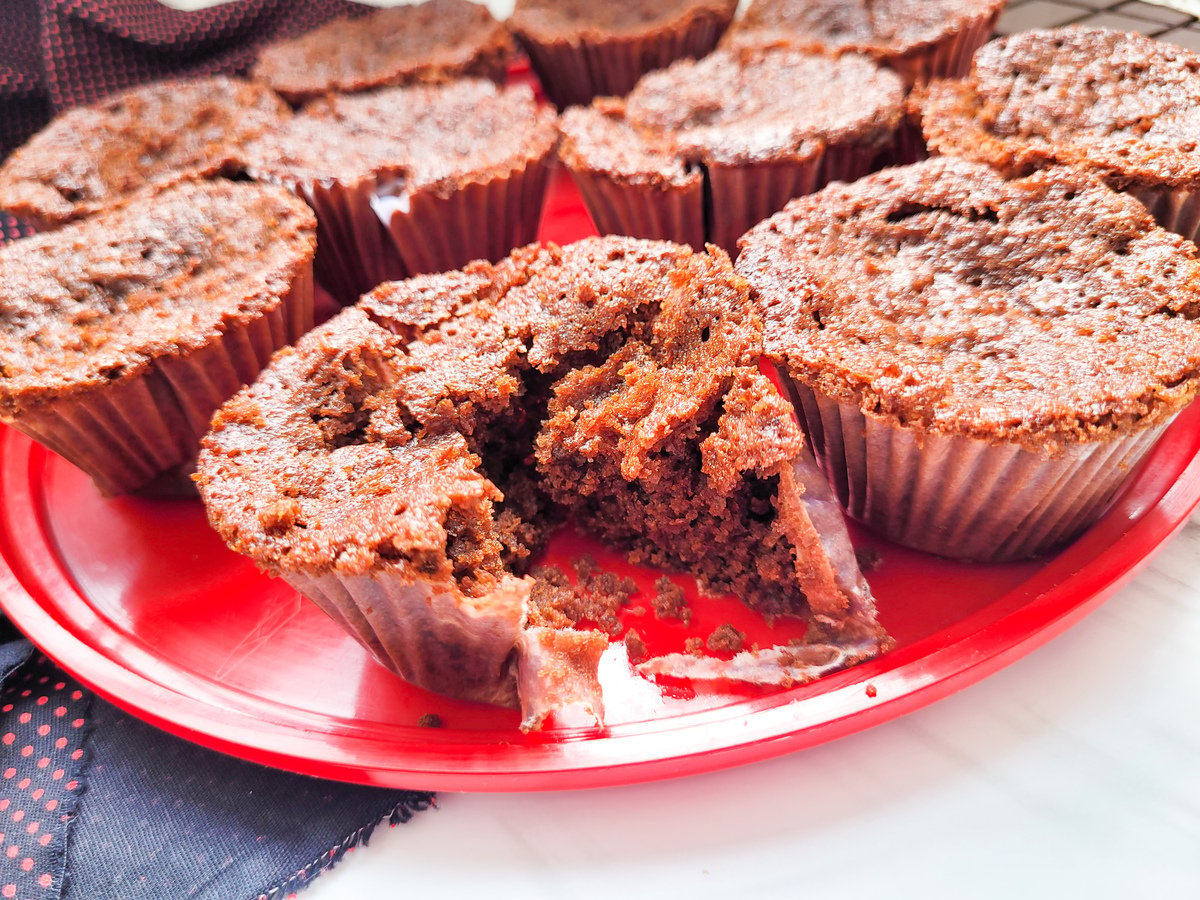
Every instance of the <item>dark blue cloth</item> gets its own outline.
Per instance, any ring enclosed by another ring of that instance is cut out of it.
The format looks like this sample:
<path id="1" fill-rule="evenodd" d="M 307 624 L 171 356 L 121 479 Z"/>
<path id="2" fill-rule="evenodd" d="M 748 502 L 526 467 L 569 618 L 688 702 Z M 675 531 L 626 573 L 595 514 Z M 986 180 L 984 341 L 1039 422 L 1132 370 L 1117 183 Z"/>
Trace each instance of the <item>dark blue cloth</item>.
<path id="1" fill-rule="evenodd" d="M 21 639 L 0 646 L 0 836 L 0 898 L 26 900 L 255 900 L 282 900 L 340 859 L 347 849 L 366 841 L 378 823 L 401 823 L 432 803 L 430 794 L 360 787 L 299 776 L 255 765 L 190 744 L 134 719 L 84 689 Z"/>

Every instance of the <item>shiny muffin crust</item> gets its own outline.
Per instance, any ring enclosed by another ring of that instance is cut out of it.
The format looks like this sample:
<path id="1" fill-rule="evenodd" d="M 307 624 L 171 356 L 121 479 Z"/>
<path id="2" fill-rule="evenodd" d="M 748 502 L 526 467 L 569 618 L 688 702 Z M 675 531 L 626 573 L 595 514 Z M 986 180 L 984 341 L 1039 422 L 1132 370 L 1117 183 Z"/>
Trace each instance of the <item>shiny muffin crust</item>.
<path id="1" fill-rule="evenodd" d="M 281 99 L 266 87 L 231 78 L 214 78 L 159 82 L 134 88 L 99 103 L 67 111 L 12 154 L 0 169 L 0 207 L 45 229 L 94 213 L 146 187 L 159 187 L 195 176 L 234 175 L 240 168 L 244 143 L 278 127 L 288 109 Z"/>
<path id="2" fill-rule="evenodd" d="M 427 0 L 421 3 L 375 10 L 364 15 L 337 19 L 294 39 L 269 46 L 262 51 L 250 75 L 297 105 L 331 92 L 344 93 L 372 90 L 380 87 L 446 81 L 466 76 L 487 78 L 503 84 L 514 45 L 504 25 L 493 18 L 485 6 L 463 0 Z"/>
<path id="3" fill-rule="evenodd" d="M 1074 442 L 1104 440 L 1166 421 L 1192 399 L 1200 386 L 1200 268 L 1192 244 L 1155 226 L 1142 204 L 1083 173 L 1059 168 L 1008 182 L 984 165 L 939 157 L 913 166 L 882 171 L 851 185 L 837 185 L 795 202 L 742 238 L 738 269 L 751 283 L 765 320 L 764 349 L 791 377 L 820 393 L 907 428 L 1011 443 L 1050 454 Z"/>

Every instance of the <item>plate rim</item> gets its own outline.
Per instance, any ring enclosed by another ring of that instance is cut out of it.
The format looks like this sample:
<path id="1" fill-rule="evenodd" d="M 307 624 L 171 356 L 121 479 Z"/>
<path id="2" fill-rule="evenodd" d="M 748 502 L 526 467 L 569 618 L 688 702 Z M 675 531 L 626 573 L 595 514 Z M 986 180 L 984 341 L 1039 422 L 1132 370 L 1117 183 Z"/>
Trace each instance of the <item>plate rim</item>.
<path id="1" fill-rule="evenodd" d="M 1124 511 L 1124 493 L 1092 529 L 1030 576 L 978 612 L 895 652 L 808 685 L 681 716 L 622 725 L 604 732 L 565 729 L 514 744 L 512 733 L 439 730 L 396 723 L 397 734 L 419 733 L 420 744 L 378 746 L 381 740 L 328 729 L 334 718 L 317 714 L 327 730 L 259 718 L 161 683 L 150 674 L 132 670 L 71 630 L 55 614 L 62 601 L 44 604 L 21 576 L 29 561 L 8 553 L 14 539 L 7 514 L 0 523 L 0 608 L 47 655 L 94 692 L 125 711 L 179 737 L 243 759 L 316 777 L 391 788 L 464 791 L 564 790 L 623 785 L 702 773 L 771 758 L 865 730 L 923 707 L 987 677 L 1066 630 L 1118 590 L 1174 536 L 1200 504 L 1200 404 L 1192 404 L 1170 428 L 1129 483 L 1151 480 L 1157 498 L 1132 516 Z M 0 490 L 5 508 L 18 503 L 37 519 L 41 540 L 48 538 L 38 485 L 52 453 L 7 427 L 0 429 Z M 56 570 L 38 575 L 55 587 L 76 590 L 64 572 Z M 1082 556 L 1086 563 L 1060 578 L 1059 570 Z M 1107 543 L 1096 537 L 1115 527 L 1120 533 Z M 205 684 L 195 673 L 183 672 L 185 683 Z M 1028 598 L 1015 597 L 1031 585 L 1038 587 Z M 105 621 L 94 613 L 95 623 L 74 623 L 77 629 Z M 1154 471 L 1165 461 L 1172 477 Z M 984 616 L 998 606 L 1007 610 L 999 616 Z M 711 739 L 718 729 L 734 737 Z"/>

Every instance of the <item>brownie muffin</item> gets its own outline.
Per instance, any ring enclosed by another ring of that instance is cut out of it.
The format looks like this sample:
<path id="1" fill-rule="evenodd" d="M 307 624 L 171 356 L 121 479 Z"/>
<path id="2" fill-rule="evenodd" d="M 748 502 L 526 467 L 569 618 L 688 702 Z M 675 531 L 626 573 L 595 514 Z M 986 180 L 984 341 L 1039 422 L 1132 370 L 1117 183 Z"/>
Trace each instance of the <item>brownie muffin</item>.
<path id="1" fill-rule="evenodd" d="M 712 50 L 732 19 L 737 6 L 736 0 L 643 0 L 639 2 L 589 3 L 578 0 L 518 0 L 508 25 L 525 49 L 549 99 L 561 110 L 570 105 L 587 104 L 593 97 L 626 95 L 646 72 L 664 67 L 680 58 L 699 58 Z"/>
<path id="2" fill-rule="evenodd" d="M 252 70 L 252 77 L 268 85 L 292 103 L 298 105 L 329 92 L 356 92 L 389 86 L 446 81 L 465 76 L 482 77 L 503 84 L 514 48 L 505 26 L 494 19 L 485 6 L 463 0 L 428 0 L 418 4 L 379 9 L 361 16 L 337 18 L 301 36 L 265 47 Z"/>
<path id="3" fill-rule="evenodd" d="M 190 177 L 237 173 L 244 142 L 276 127 L 287 107 L 277 95 L 262 86 L 230 78 L 216 77 L 196 80 L 159 82 L 132 89 L 91 106 L 79 107 L 62 114 L 10 156 L 0 169 L 0 207 L 45 229 L 91 214 L 145 187 L 159 187 Z"/>
<path id="4" fill-rule="evenodd" d="M 316 226 L 309 208 L 280 188 L 217 180 L 185 182 L 97 213 L 93 217 L 0 248 L 0 418 L 87 471 L 106 496 L 136 490 L 162 474 L 185 468 L 194 459 L 213 410 L 258 374 L 274 352 L 312 327 L 312 263 Z"/>
<path id="5" fill-rule="evenodd" d="M 811 657 L 797 681 L 873 655 L 888 646 L 834 503 L 786 406 L 754 366 L 760 332 L 746 289 L 721 251 L 700 255 L 671 244 L 608 237 L 562 247 L 530 245 L 501 262 L 383 285 L 279 355 L 258 381 L 221 408 L 201 455 L 197 479 L 212 524 L 232 547 L 313 599 L 388 667 L 416 685 L 453 696 L 522 707 L 524 728 L 536 728 L 550 711 L 573 705 L 603 716 L 596 667 L 609 639 L 603 631 L 575 630 L 530 601 L 529 559 L 566 510 L 636 556 L 691 570 L 713 588 L 732 589 L 766 613 L 803 616 L 811 621 Z"/>
<path id="6" fill-rule="evenodd" d="M 932 152 L 962 156 L 989 164 L 1010 174 L 1026 174 L 1036 169 L 1065 163 L 1096 174 L 1115 188 L 1132 193 L 1145 203 L 1162 226 L 1195 241 L 1200 223 L 1200 151 L 1195 140 L 1200 119 L 1200 57 L 1180 47 L 1133 34 L 1093 28 L 1071 27 L 1017 34 L 985 45 L 976 55 L 969 77 L 963 82 L 935 82 L 919 100 L 924 135 Z"/>
<path id="7" fill-rule="evenodd" d="M 684 60 L 644 77 L 625 100 L 600 98 L 587 108 L 570 109 L 562 116 L 560 157 L 573 174 L 599 231 L 686 242 L 698 248 L 710 241 L 734 253 L 737 239 L 750 227 L 780 209 L 790 198 L 814 191 L 831 180 L 852 180 L 870 171 L 877 158 L 891 148 L 904 94 L 898 77 L 860 56 L 831 57 L 788 48 L 720 50 L 699 61 Z"/>
<path id="8" fill-rule="evenodd" d="M 1099 516 L 1139 460 L 1200 387 L 1200 271 L 1194 245 L 1158 227 L 1137 201 L 1076 170 L 1056 169 L 1008 182 L 983 165 L 937 157 L 909 167 L 892 169 L 797 200 L 745 236 L 737 269 L 749 280 L 765 319 L 764 349 L 791 387 L 796 408 L 840 499 L 852 515 L 900 543 L 948 556 L 1000 561 L 1042 554 L 1068 541 Z"/>
<path id="9" fill-rule="evenodd" d="M 990 38 L 1006 0 L 821 0 L 754 0 L 729 34 L 730 43 L 747 44 L 783 42 L 827 53 L 859 52 L 896 71 L 910 88 L 940 77 L 960 77 L 967 72 L 973 52 Z"/>
<path id="10" fill-rule="evenodd" d="M 538 107 L 528 86 L 501 88 L 486 80 L 465 79 L 446 84 L 390 88 L 364 94 L 331 96 L 308 105 L 279 128 L 249 144 L 247 173 L 254 179 L 284 185 L 305 199 L 316 212 L 320 228 L 317 279 L 344 304 L 384 281 L 456 268 L 474 259 L 497 259 L 535 238 L 557 136 L 553 111 Z"/>

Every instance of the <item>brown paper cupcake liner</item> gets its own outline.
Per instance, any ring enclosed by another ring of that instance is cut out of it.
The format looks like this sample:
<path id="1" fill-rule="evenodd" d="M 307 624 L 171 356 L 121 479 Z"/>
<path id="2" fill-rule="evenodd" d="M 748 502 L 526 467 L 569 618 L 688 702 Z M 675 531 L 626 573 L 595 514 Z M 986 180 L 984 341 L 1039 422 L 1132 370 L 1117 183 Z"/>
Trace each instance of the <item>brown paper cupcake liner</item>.
<path id="1" fill-rule="evenodd" d="M 382 175 L 348 185 L 332 179 L 314 184 L 261 177 L 266 181 L 277 181 L 305 201 L 315 211 L 318 222 L 318 248 L 315 263 L 316 280 L 341 304 L 350 305 L 378 284 L 418 274 L 454 270 L 475 259 L 499 260 L 514 248 L 535 240 L 550 173 L 551 147 L 544 156 L 502 176 L 468 184 L 444 197 L 428 190 L 404 195 L 401 176 Z"/>
<path id="2" fill-rule="evenodd" d="M 63 397 L 24 413 L 12 425 L 85 471 L 107 497 L 137 490 L 164 473 L 186 469 L 193 461 L 214 411 L 243 385 L 254 380 L 276 350 L 296 340 L 313 325 L 313 283 L 311 269 L 307 264 L 288 292 L 275 307 L 253 320 L 233 327 L 217 340 L 190 354 L 161 357 L 143 372 L 100 387 Z"/>
<path id="3" fill-rule="evenodd" d="M 894 145 L 890 142 L 882 147 L 863 147 L 851 145 L 834 145 L 827 147 L 824 153 L 820 171 L 814 190 L 819 190 L 833 181 L 852 182 L 870 173 L 880 164 L 881 159 L 890 158 Z"/>
<path id="4" fill-rule="evenodd" d="M 1114 440 L 1074 445 L 1052 458 L 1014 445 L 997 445 L 969 437 L 915 432 L 866 415 L 856 405 L 834 401 L 788 378 L 783 379 L 819 461 L 846 511 L 895 543 L 947 557 L 993 562 L 1016 560 L 1041 555 L 1071 540 L 1101 515 L 1135 467 L 1168 426 L 1160 424 Z"/>
<path id="5" fill-rule="evenodd" d="M 830 181 L 854 181 L 871 171 L 884 151 L 877 147 L 834 145 L 802 162 L 761 163 L 739 166 L 712 165 L 705 168 L 705 180 L 679 189 L 665 189 L 650 183 L 632 182 L 600 173 L 572 170 L 573 179 L 600 234 L 620 234 L 641 238 L 668 240 L 702 249 L 706 242 L 715 243 L 736 257 L 738 239 L 756 224 L 782 209 L 791 199 L 820 189 Z"/>
<path id="6" fill-rule="evenodd" d="M 790 199 L 815 191 L 820 185 L 820 174 L 825 165 L 823 154 L 818 154 L 808 160 L 798 163 L 768 163 L 745 166 L 709 166 L 708 173 L 711 196 L 711 214 L 708 240 L 726 250 L 732 257 L 737 255 L 737 240 L 754 225 L 782 209 Z"/>
<path id="7" fill-rule="evenodd" d="M 1133 190 L 1129 192 L 1144 204 L 1160 226 L 1195 243 L 1200 237 L 1200 191 L 1175 190 L 1167 188 L 1156 190 Z"/>
<path id="8" fill-rule="evenodd" d="M 699 58 L 712 51 L 729 23 L 710 16 L 696 16 L 690 20 L 685 30 L 641 37 L 611 38 L 599 43 L 572 44 L 565 42 L 539 44 L 521 40 L 547 97 L 560 110 L 572 105 L 585 105 L 597 96 L 623 96 L 629 93 L 644 74 L 683 58 Z"/>
<path id="9" fill-rule="evenodd" d="M 639 238 L 675 241 L 701 250 L 705 243 L 704 188 L 702 178 L 684 187 L 660 188 L 654 185 L 621 183 L 605 175 L 573 170 L 572 175 L 599 234 L 623 234 Z"/>
<path id="10" fill-rule="evenodd" d="M 990 39 L 1001 11 L 999 7 L 963 23 L 962 27 L 945 39 L 932 44 L 920 46 L 904 56 L 888 59 L 887 63 L 903 80 L 907 88 L 923 85 L 936 78 L 962 78 L 969 74 L 974 53 Z"/>
<path id="11" fill-rule="evenodd" d="M 284 579 L 316 604 L 375 657 L 382 665 L 418 687 L 463 699 L 506 706 L 517 706 L 516 676 L 511 666 L 520 639 L 530 582 L 510 577 L 473 609 L 449 591 L 435 591 L 430 584 L 406 582 L 388 573 L 347 575 L 331 572 L 315 575 L 283 573 Z"/>
<path id="12" fill-rule="evenodd" d="M 419 191 L 408 196 L 408 209 L 391 208 L 376 198 L 367 210 L 386 230 L 391 249 L 400 260 L 407 275 L 454 270 L 475 259 L 499 260 L 515 248 L 529 243 L 536 239 L 542 208 L 550 177 L 553 149 L 551 145 L 545 155 L 504 176 L 466 184 L 444 197 L 433 191 Z"/>

